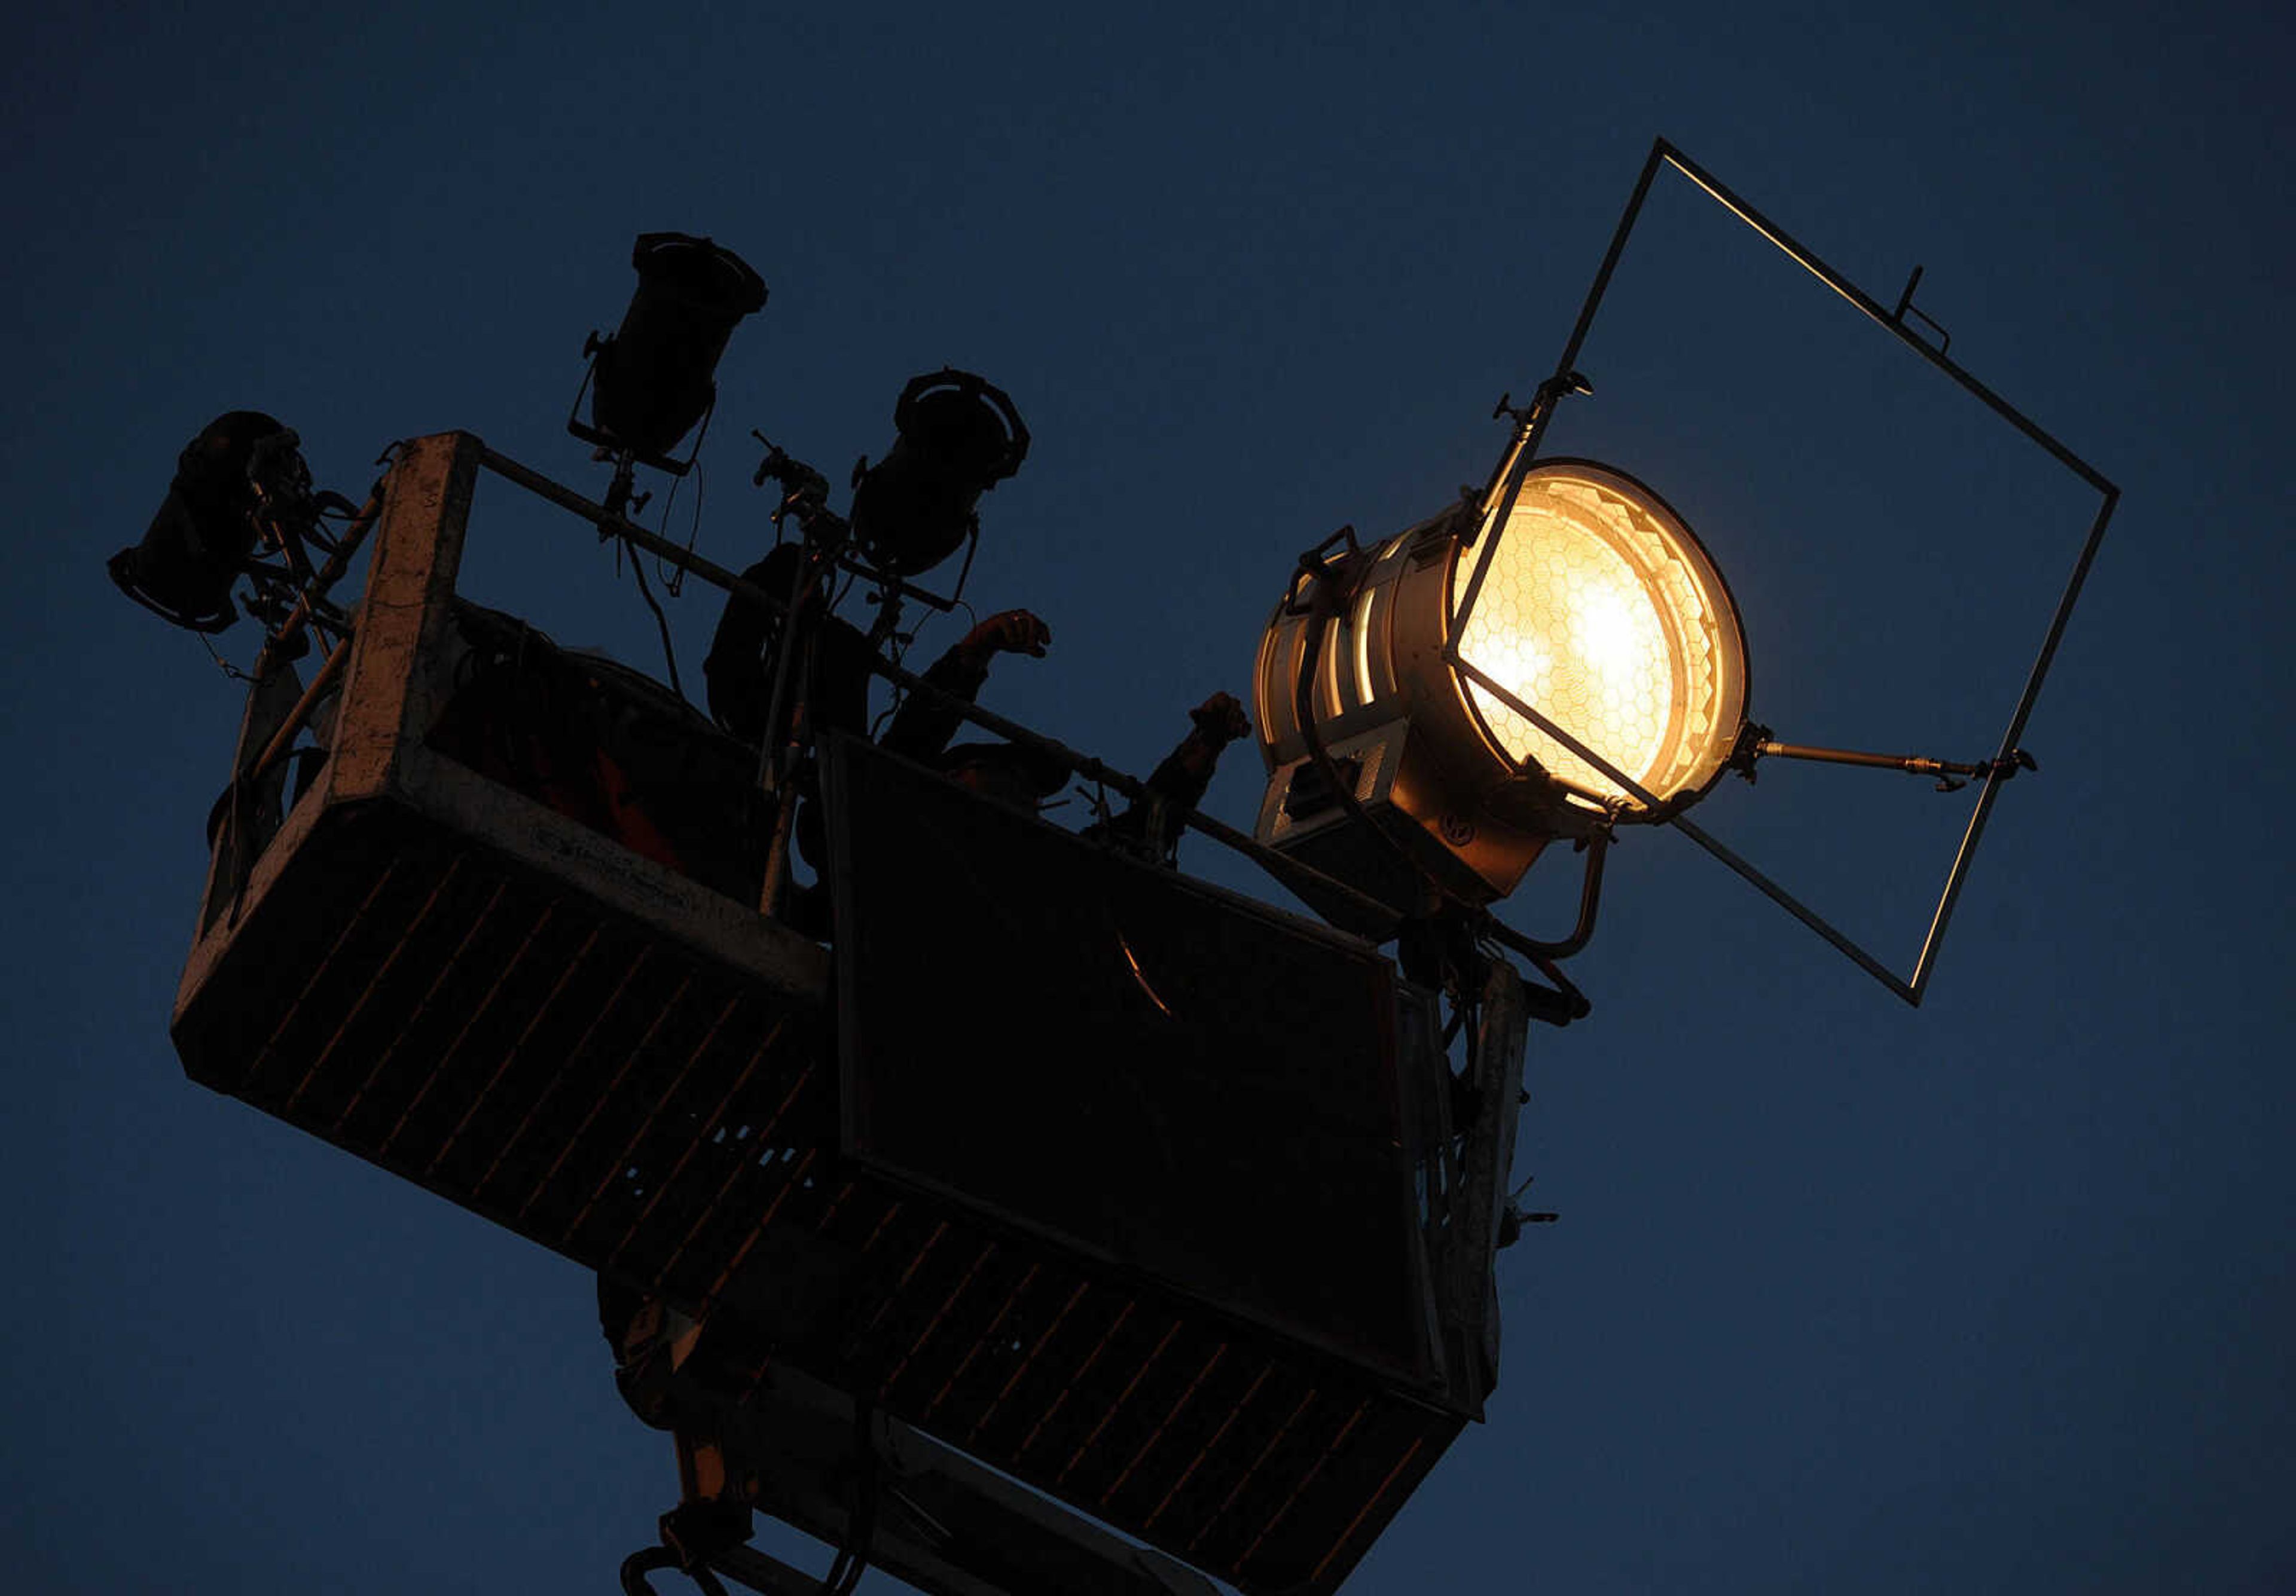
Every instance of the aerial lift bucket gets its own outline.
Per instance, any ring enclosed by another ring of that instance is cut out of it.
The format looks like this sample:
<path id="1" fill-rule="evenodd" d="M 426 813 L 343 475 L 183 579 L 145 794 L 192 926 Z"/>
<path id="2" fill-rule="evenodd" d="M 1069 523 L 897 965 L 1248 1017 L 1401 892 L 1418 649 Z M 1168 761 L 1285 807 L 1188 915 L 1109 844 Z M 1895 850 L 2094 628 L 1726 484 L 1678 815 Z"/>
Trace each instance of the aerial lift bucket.
<path id="1" fill-rule="evenodd" d="M 390 475 L 353 630 L 308 687 L 283 664 L 254 683 L 172 1030 L 187 1074 L 600 1272 L 632 1405 L 682 1438 L 693 1497 L 775 1513 L 934 1591 L 1054 1590 L 1091 1562 L 1125 1590 L 1169 1589 L 1178 1563 L 1261 1593 L 1335 1589 L 1481 1403 L 1496 1376 L 1490 1276 L 1521 1066 L 1522 1019 L 1496 976 L 1475 1075 L 1454 1082 L 1432 1004 L 1369 944 L 1007 810 L 855 739 L 822 749 L 836 953 L 754 909 L 754 876 L 693 869 L 480 758 L 453 731 L 471 638 L 509 622 L 458 599 L 454 587 L 477 480 L 488 468 L 598 521 L 604 513 L 456 432 L 406 444 Z M 279 752 L 332 699 L 324 753 L 290 802 Z M 754 753 L 690 715 L 697 769 L 754 769 Z M 666 689 L 599 670 L 589 689 L 660 712 Z M 1158 1573 L 1076 1513 L 1177 1559 Z M 861 1515 L 862 1476 L 884 1481 L 893 1505 Z"/>

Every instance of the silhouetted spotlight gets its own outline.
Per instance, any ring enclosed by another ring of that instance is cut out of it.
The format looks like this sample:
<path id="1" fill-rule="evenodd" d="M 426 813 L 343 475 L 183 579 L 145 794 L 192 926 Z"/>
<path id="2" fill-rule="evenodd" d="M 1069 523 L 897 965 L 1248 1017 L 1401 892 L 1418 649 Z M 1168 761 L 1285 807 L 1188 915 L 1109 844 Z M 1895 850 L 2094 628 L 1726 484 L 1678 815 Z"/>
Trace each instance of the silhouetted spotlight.
<path id="1" fill-rule="evenodd" d="M 672 232 L 639 234 L 631 255 L 640 282 L 615 335 L 601 341 L 594 332 L 584 351 L 595 357 L 591 372 L 591 425 L 569 418 L 570 432 L 616 453 L 631 455 L 650 465 L 682 475 L 691 463 L 671 460 L 668 454 L 709 411 L 715 400 L 714 372 L 736 323 L 765 304 L 768 292 L 759 276 L 735 254 L 709 240 Z"/>
<path id="2" fill-rule="evenodd" d="M 267 456 L 293 455 L 297 436 L 267 414 L 234 410 L 217 417 L 183 450 L 167 497 L 140 543 L 119 552 L 107 563 L 111 576 L 126 594 L 176 625 L 201 632 L 220 632 L 237 617 L 229 591 L 234 580 L 247 569 L 259 532 L 257 514 L 262 500 L 250 471 L 260 448 Z"/>
<path id="3" fill-rule="evenodd" d="M 980 495 L 1018 471 L 1027 454 L 1030 437 L 1008 395 L 977 375 L 950 368 L 914 377 L 904 389 L 896 407 L 897 439 L 886 457 L 872 466 L 865 459 L 855 470 L 851 524 L 857 540 L 872 564 L 896 575 L 915 574 L 940 563 L 978 529 L 975 507 Z"/>
<path id="4" fill-rule="evenodd" d="M 1735 605 L 1723 579 L 1688 528 L 1654 493 L 1620 472 L 1585 461 L 1554 460 L 1534 466 L 1486 549 L 1472 543 L 1479 519 L 1472 504 L 1411 528 L 1374 548 L 1308 557 L 1264 634 L 1256 670 L 1259 734 L 1270 777 L 1257 829 L 1261 839 L 1402 908 L 1420 895 L 1423 875 L 1466 902 L 1488 902 L 1511 893 L 1546 841 L 1587 835 L 1612 823 L 1660 820 L 1702 798 L 1728 765 L 1745 721 L 1750 670 Z M 1521 712 L 1528 705 L 1640 788 L 1639 795 Z"/>

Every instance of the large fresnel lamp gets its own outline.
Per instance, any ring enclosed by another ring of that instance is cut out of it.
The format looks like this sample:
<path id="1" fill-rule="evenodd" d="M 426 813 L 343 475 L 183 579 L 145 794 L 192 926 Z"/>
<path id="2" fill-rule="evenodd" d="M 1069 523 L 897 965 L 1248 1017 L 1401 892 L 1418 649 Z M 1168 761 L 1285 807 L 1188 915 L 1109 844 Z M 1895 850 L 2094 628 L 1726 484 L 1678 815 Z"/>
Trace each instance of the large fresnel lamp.
<path id="1" fill-rule="evenodd" d="M 1750 669 L 1736 609 L 1721 575 L 1687 526 L 1656 494 L 1621 472 L 1589 462 L 1555 458 L 1529 468 L 1504 514 L 1485 517 L 1472 499 L 1371 547 L 1306 561 L 1261 641 L 1256 675 L 1260 736 L 1271 775 L 1258 825 L 1260 839 L 1407 911 L 1429 886 L 1475 905 L 1508 894 L 1548 840 L 1583 837 L 1616 823 L 1665 819 L 1701 798 L 1726 767 L 1746 721 Z"/>

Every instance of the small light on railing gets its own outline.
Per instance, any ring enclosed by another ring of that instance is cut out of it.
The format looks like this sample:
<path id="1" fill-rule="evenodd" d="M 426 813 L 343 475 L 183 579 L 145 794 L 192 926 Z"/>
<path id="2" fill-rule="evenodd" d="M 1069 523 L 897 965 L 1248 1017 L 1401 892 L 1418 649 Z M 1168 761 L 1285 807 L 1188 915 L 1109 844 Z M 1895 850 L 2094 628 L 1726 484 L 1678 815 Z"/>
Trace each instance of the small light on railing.
<path id="1" fill-rule="evenodd" d="M 760 276 L 734 253 L 706 238 L 667 232 L 639 234 L 631 256 L 640 281 L 616 333 L 602 341 L 594 333 L 584 352 L 593 354 L 590 426 L 570 419 L 569 429 L 578 437 L 663 469 L 683 470 L 668 457 L 710 409 L 716 396 L 714 372 L 737 323 L 764 307 L 768 292 Z"/>
<path id="2" fill-rule="evenodd" d="M 1017 471 L 1029 452 L 1029 435 L 1009 396 L 974 374 L 945 368 L 911 379 L 896 404 L 896 441 L 882 460 L 857 466 L 850 522 L 856 540 L 871 564 L 897 575 L 913 575 L 935 566 L 955 551 L 976 529 L 975 507 L 980 495 Z"/>

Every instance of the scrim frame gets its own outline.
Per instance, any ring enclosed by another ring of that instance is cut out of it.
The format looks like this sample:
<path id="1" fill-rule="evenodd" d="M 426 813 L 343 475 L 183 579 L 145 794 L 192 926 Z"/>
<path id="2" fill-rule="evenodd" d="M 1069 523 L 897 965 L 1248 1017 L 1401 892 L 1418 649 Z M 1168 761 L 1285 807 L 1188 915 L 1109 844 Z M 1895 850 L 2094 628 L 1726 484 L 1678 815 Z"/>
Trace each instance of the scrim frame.
<path id="1" fill-rule="evenodd" d="M 1948 357 L 1944 343 L 1934 344 L 1906 325 L 1907 315 L 1935 327 L 1911 302 L 1922 272 L 1916 267 L 1893 309 L 1885 309 L 1661 136 L 1655 140 L 1551 379 L 1528 411 L 1484 500 L 1479 534 L 1481 547 L 1467 588 L 1449 619 L 1444 660 L 1617 783 L 1639 803 L 1663 815 L 1665 806 L 1638 783 L 1459 653 L 1457 640 L 1481 592 L 1504 525 L 1533 464 L 1558 398 L 1572 391 L 1577 359 L 1655 178 L 1670 166 L 1870 319 L 1922 357 L 2100 493 L 2101 501 L 1990 766 L 1948 873 L 1911 975 L 1901 976 L 1746 860 L 1677 811 L 1663 819 L 1815 932 L 1911 1006 L 1918 1007 L 1928 986 L 1943 938 L 2002 785 L 2014 773 L 2020 739 L 2117 504 L 2120 490 L 2114 484 Z"/>

